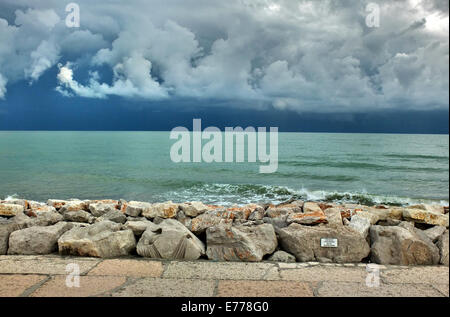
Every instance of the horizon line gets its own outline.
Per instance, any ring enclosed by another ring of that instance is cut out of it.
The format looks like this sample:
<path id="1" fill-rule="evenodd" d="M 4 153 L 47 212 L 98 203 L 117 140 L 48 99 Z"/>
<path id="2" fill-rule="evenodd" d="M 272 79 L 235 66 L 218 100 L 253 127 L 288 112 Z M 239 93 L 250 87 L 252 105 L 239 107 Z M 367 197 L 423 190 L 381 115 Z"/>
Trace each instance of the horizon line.
<path id="1" fill-rule="evenodd" d="M 371 131 L 365 132 L 348 132 L 326 131 L 278 131 L 278 133 L 302 133 L 333 134 L 395 134 L 418 135 L 449 135 L 449 132 L 445 133 L 436 133 L 430 132 L 426 133 L 418 132 L 369 132 Z M 6 130 L 0 129 L 0 132 L 169 132 L 172 130 L 35 130 L 31 129 L 27 130 Z M 194 131 L 189 130 L 190 133 Z M 244 131 L 241 132 L 245 133 Z"/>

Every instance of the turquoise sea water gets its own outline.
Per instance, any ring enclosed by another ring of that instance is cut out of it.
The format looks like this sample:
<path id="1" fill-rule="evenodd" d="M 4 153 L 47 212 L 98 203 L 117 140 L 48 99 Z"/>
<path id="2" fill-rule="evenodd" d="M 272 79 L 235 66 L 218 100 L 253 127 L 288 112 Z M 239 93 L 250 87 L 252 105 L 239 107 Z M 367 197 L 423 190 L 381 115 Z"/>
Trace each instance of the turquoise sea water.
<path id="1" fill-rule="evenodd" d="M 303 198 L 379 203 L 405 204 L 426 201 L 448 204 L 449 194 L 449 135 L 343 134 L 299 133 L 279 133 L 279 161 L 278 172 L 271 174 L 258 174 L 258 163 L 173 163 L 170 158 L 170 148 L 175 141 L 169 139 L 169 132 L 0 132 L 0 198 L 13 196 L 42 201 L 52 198 L 66 199 L 71 198 L 89 199 L 106 198 L 151 201 L 176 201 L 199 200 L 210 203 L 228 204 L 254 202 L 277 202 L 296 196 Z"/>

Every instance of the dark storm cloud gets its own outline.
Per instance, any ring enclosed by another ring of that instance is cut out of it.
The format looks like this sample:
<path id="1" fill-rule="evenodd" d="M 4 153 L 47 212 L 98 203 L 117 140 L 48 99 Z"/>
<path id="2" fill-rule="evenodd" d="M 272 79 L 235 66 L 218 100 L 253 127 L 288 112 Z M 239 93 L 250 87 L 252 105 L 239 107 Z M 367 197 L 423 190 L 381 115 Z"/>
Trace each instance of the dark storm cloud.
<path id="1" fill-rule="evenodd" d="M 448 109 L 449 46 L 448 33 L 448 1 L 371 1 L 380 5 L 380 28 L 369 28 L 365 22 L 367 1 L 236 0 L 228 1 L 195 0 L 114 1 L 76 1 L 81 9 L 81 29 L 70 29 L 65 26 L 65 1 L 4 0 L 1 8 L 14 8 L 14 22 L 10 11 L 2 20 L 0 15 L 0 97 L 7 98 L 8 84 L 24 79 L 33 84 L 49 69 L 61 62 L 57 89 L 62 95 L 104 99 L 113 96 L 154 101 L 189 99 L 202 101 L 231 102 L 244 107 L 259 107 L 270 106 L 302 112 L 357 112 L 388 109 Z M 89 70 L 89 79 L 81 80 L 78 73 L 81 68 Z M 108 78 L 101 69 L 111 69 L 112 77 Z"/>

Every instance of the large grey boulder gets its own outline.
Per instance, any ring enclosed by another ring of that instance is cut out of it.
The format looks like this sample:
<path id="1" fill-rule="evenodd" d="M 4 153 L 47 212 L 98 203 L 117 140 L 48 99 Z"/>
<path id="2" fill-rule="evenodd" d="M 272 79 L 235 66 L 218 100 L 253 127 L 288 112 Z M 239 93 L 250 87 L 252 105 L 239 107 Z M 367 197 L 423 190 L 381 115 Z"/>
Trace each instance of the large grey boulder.
<path id="1" fill-rule="evenodd" d="M 446 230 L 446 228 L 442 226 L 435 226 L 433 227 L 432 227 L 423 231 L 423 232 L 428 238 L 434 242 L 437 242 L 441 235 L 442 236 Z"/>
<path id="2" fill-rule="evenodd" d="M 189 217 L 185 215 L 184 211 L 183 211 L 180 209 L 177 214 L 176 220 L 177 220 L 185 226 L 186 228 L 191 229 L 192 225 L 192 218 Z"/>
<path id="3" fill-rule="evenodd" d="M 272 225 L 276 228 L 283 228 L 288 226 L 287 220 L 288 216 L 288 215 L 281 216 L 277 217 L 270 218 L 272 217 L 264 217 L 263 220 L 264 223 L 267 223 Z"/>
<path id="4" fill-rule="evenodd" d="M 109 212 L 116 210 L 116 206 L 118 206 L 114 203 L 104 203 L 98 202 L 100 203 L 90 203 L 89 206 L 89 210 L 92 214 L 92 215 L 96 217 L 100 217 Z M 61 209 L 63 210 L 64 209 L 64 205 Z"/>
<path id="5" fill-rule="evenodd" d="M 107 258 L 128 255 L 136 246 L 135 236 L 131 230 L 121 230 L 122 226 L 123 225 L 109 221 L 105 221 L 96 223 L 84 228 L 82 227 L 72 229 L 61 236 L 58 241 L 59 253 L 64 254 Z"/>
<path id="6" fill-rule="evenodd" d="M 11 220 L 7 220 L 2 218 L 0 218 L 0 255 L 4 255 L 7 253 L 9 237 L 11 232 L 13 231 L 13 223 Z"/>
<path id="7" fill-rule="evenodd" d="M 99 222 L 107 220 L 118 223 L 124 224 L 127 220 L 127 218 L 125 214 L 118 210 L 112 210 L 108 212 L 95 220 L 97 222 Z"/>
<path id="8" fill-rule="evenodd" d="M 12 223 L 13 231 L 27 228 L 35 226 L 48 226 L 53 225 L 64 220 L 63 216 L 57 212 L 42 212 L 38 213 L 35 217 L 30 217 L 22 213 L 18 213 L 15 217 L 11 218 Z"/>
<path id="9" fill-rule="evenodd" d="M 375 225 L 370 227 L 371 251 L 371 261 L 380 264 L 407 265 L 430 265 L 439 263 L 439 250 L 425 234 L 419 234 L 412 225 L 404 222 L 398 226 L 383 226 Z"/>
<path id="10" fill-rule="evenodd" d="M 151 206 L 151 204 L 146 202 L 133 201 L 129 201 L 131 202 L 126 203 L 125 212 L 128 215 L 134 217 L 139 217 L 143 212 L 145 210 L 149 209 Z"/>
<path id="11" fill-rule="evenodd" d="M 364 236 L 350 228 L 346 226 L 339 227 L 317 226 L 306 226 L 294 223 L 285 228 L 279 229 L 277 231 L 282 248 L 283 249 L 295 255 L 296 259 L 301 262 L 315 261 L 324 262 L 331 262 L 344 263 L 359 262 L 370 254 L 370 248 Z M 337 239 L 337 247 L 321 246 L 321 239 Z"/>
<path id="12" fill-rule="evenodd" d="M 353 216 L 352 216 L 349 224 L 348 225 L 349 227 L 358 232 L 365 238 L 367 238 L 369 231 L 371 225 L 370 220 L 357 214 Z"/>
<path id="13" fill-rule="evenodd" d="M 65 222 L 61 222 L 54 225 L 45 227 L 41 226 L 37 226 L 15 231 L 10 234 L 9 241 L 8 254 L 13 255 L 26 255 L 49 254 L 57 250 L 57 242 L 61 235 L 72 228 L 72 224 Z"/>
<path id="14" fill-rule="evenodd" d="M 32 221 L 31 226 L 46 226 L 53 225 L 64 220 L 64 217 L 60 214 L 58 212 L 54 212 L 50 211 L 50 212 L 39 212 L 35 218 L 32 217 L 31 220 Z"/>
<path id="15" fill-rule="evenodd" d="M 191 220 L 191 231 L 196 234 L 200 234 L 205 232 L 207 228 L 209 228 L 218 225 L 226 225 L 231 227 L 233 220 L 232 218 L 226 218 L 226 216 L 216 211 L 211 211 L 200 215 L 196 217 Z"/>
<path id="16" fill-rule="evenodd" d="M 448 267 L 449 263 L 449 230 L 445 230 L 447 231 L 442 235 L 440 237 L 437 243 L 438 248 L 439 246 L 440 258 L 440 264 L 447 265 Z"/>
<path id="17" fill-rule="evenodd" d="M 223 261 L 249 261 L 253 262 L 262 260 L 264 255 L 273 253 L 278 245 L 276 235 L 273 226 L 269 224 L 263 224 L 254 226 L 245 226 L 243 225 L 230 227 L 222 225 L 211 227 L 206 230 L 207 242 L 207 255 L 209 259 Z"/>
<path id="18" fill-rule="evenodd" d="M 181 223 L 172 219 L 166 219 L 158 225 L 149 226 L 142 236 L 137 245 L 137 253 L 144 257 L 163 259 L 168 259 L 195 260 L 205 254 L 205 248 L 203 243 Z"/>
<path id="19" fill-rule="evenodd" d="M 73 222 L 86 223 L 92 223 L 95 221 L 95 217 L 91 214 L 88 212 L 81 210 L 77 210 L 79 211 L 71 211 L 65 212 L 63 216 L 65 221 Z"/>

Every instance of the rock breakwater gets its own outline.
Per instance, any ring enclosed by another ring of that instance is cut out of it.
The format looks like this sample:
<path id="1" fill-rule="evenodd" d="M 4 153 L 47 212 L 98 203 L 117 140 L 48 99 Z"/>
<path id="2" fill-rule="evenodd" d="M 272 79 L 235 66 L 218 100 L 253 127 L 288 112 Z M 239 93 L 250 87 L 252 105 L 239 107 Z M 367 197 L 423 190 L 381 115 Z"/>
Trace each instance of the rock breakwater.
<path id="1" fill-rule="evenodd" d="M 131 255 L 159 259 L 195 260 L 201 258 L 219 261 L 243 261 L 256 262 L 266 260 L 307 262 L 312 261 L 338 263 L 367 262 L 398 265 L 449 265 L 449 236 L 449 208 L 438 205 L 422 205 L 395 207 L 382 205 L 372 206 L 292 200 L 279 204 L 252 204 L 230 207 L 207 205 L 200 202 L 169 202 L 154 203 L 108 199 L 102 200 L 64 200 L 50 199 L 45 203 L 30 201 L 23 199 L 0 200 L 0 254 L 22 255 L 58 253 L 64 255 L 89 256 L 107 258 Z"/>

